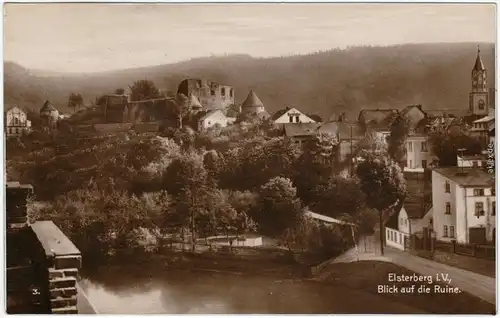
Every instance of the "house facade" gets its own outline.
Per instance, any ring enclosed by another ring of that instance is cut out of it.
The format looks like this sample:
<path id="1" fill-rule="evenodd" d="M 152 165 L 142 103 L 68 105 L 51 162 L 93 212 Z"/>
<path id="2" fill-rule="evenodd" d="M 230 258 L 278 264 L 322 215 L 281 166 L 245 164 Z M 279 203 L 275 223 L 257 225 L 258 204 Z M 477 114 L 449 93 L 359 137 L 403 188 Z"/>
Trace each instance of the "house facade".
<path id="1" fill-rule="evenodd" d="M 5 133 L 7 137 L 17 137 L 30 132 L 31 128 L 31 121 L 27 119 L 27 114 L 23 110 L 16 106 L 14 106 L 6 111 L 4 115 L 5 117 Z"/>
<path id="2" fill-rule="evenodd" d="M 436 158 L 431 152 L 430 146 L 427 140 L 427 136 L 423 134 L 412 134 L 407 138 L 405 151 L 406 153 L 406 160 L 405 164 L 404 171 L 413 172 L 424 172 L 424 170 L 432 166 Z"/>
<path id="3" fill-rule="evenodd" d="M 436 168 L 432 172 L 433 229 L 438 240 L 447 241 L 455 240 L 459 243 L 469 243 L 484 244 L 495 240 L 496 224 L 496 203 L 494 183 L 492 176 L 481 168 L 449 167 L 444 168 Z"/>

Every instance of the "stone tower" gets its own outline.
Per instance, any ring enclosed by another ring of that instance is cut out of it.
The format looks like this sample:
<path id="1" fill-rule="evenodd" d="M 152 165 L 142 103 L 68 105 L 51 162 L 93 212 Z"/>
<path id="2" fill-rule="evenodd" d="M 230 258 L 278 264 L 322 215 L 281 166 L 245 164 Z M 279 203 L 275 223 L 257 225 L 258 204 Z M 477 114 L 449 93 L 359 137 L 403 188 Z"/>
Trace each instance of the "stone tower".
<path id="1" fill-rule="evenodd" d="M 477 56 L 471 75 L 472 86 L 472 90 L 469 96 L 469 111 L 470 115 L 483 116 L 488 115 L 489 109 L 489 100 L 487 82 L 487 72 L 485 68 L 481 58 L 479 46 L 478 47 Z"/>

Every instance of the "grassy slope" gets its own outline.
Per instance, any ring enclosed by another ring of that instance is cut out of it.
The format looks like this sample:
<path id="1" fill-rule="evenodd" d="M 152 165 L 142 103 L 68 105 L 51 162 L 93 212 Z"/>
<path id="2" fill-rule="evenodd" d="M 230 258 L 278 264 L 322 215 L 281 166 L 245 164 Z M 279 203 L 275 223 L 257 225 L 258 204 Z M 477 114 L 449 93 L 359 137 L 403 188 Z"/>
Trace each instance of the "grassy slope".
<path id="1" fill-rule="evenodd" d="M 43 76 L 39 73 L 29 71 L 18 65 L 8 62 L 4 63 L 5 79 L 5 104 L 18 104 L 33 109 L 39 109 L 47 97 L 63 110 L 67 106 L 67 96 L 72 92 L 81 92 L 87 104 L 98 95 L 110 92 L 119 87 L 126 88 L 136 80 L 146 78 L 153 80 L 159 88 L 175 91 L 179 82 L 186 77 L 201 77 L 232 85 L 235 89 L 237 103 L 242 103 L 251 88 L 255 90 L 270 113 L 286 105 L 294 105 L 307 112 L 317 113 L 327 118 L 334 112 L 348 111 L 353 115 L 361 108 L 396 107 L 417 103 L 432 109 L 467 107 L 470 84 L 470 73 L 476 54 L 476 43 L 464 44 L 421 44 L 386 47 L 356 47 L 345 51 L 335 50 L 307 55 L 278 58 L 254 58 L 243 55 L 201 58 L 173 64 L 103 73 L 76 75 Z M 483 60 L 489 71 L 490 87 L 494 87 L 494 53 L 492 44 L 483 44 L 482 49 Z"/>

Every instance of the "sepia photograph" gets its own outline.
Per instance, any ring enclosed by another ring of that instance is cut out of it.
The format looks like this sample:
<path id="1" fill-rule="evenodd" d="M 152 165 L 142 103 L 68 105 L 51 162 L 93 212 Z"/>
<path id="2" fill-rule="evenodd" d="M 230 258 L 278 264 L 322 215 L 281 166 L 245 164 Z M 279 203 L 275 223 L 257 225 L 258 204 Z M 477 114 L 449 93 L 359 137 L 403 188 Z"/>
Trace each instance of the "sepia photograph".
<path id="1" fill-rule="evenodd" d="M 496 314 L 496 226 L 495 139 L 497 3 L 167 3 L 6 3 L 3 7 L 3 87 L 5 214 L 5 312 L 14 314 Z"/>

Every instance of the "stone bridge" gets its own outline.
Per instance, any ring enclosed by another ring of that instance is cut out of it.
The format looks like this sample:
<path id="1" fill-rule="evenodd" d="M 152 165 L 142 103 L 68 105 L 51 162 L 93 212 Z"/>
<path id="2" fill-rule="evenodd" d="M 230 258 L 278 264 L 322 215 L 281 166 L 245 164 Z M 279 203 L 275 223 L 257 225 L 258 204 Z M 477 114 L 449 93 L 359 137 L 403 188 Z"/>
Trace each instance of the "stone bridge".
<path id="1" fill-rule="evenodd" d="M 31 185 L 24 185 L 17 182 L 8 182 L 6 186 L 6 249 L 7 262 L 6 266 L 7 290 L 7 314 L 98 314 L 78 284 L 79 271 L 82 264 L 81 252 L 74 245 L 52 221 L 39 221 L 31 224 L 28 222 L 27 199 L 33 192 Z"/>

